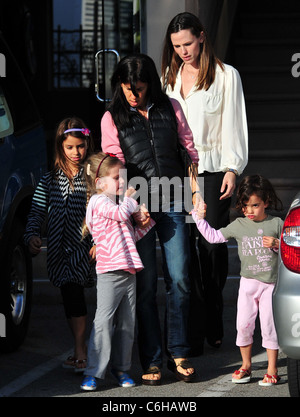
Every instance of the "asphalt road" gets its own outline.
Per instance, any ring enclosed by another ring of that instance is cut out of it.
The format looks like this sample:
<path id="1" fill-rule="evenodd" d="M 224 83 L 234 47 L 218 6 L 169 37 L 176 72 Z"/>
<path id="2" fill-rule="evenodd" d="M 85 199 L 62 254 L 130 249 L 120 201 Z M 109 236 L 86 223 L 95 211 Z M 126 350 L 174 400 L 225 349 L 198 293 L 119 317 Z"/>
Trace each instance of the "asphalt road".
<path id="1" fill-rule="evenodd" d="M 0 397 L 20 398 L 31 397 L 61 397 L 98 398 L 99 411 L 125 411 L 130 414 L 140 412 L 179 411 L 177 407 L 186 407 L 186 411 L 199 411 L 202 398 L 246 397 L 265 398 L 278 398 L 289 397 L 286 368 L 286 356 L 281 352 L 279 356 L 279 374 L 284 381 L 281 385 L 270 387 L 260 387 L 257 382 L 262 379 L 267 367 L 266 351 L 261 347 L 261 339 L 259 329 L 255 330 L 255 339 L 253 351 L 252 381 L 248 384 L 239 385 L 231 383 L 231 373 L 241 365 L 240 353 L 235 344 L 235 328 L 236 302 L 239 279 L 228 279 L 224 293 L 224 319 L 225 335 L 221 349 L 215 349 L 205 344 L 203 355 L 191 359 L 197 371 L 197 380 L 191 384 L 177 381 L 172 373 L 164 366 L 162 374 L 162 384 L 158 387 L 148 387 L 140 384 L 141 368 L 139 363 L 136 343 L 133 352 L 133 362 L 131 375 L 138 385 L 132 388 L 119 388 L 108 370 L 106 379 L 100 383 L 98 390 L 94 392 L 84 392 L 80 391 L 81 375 L 62 368 L 62 362 L 72 351 L 72 338 L 65 319 L 59 291 L 53 287 L 47 280 L 35 281 L 32 313 L 29 331 L 25 342 L 18 351 L 8 354 L 0 354 Z M 95 288 L 87 289 L 89 326 L 90 330 L 95 308 Z M 164 284 L 160 279 L 158 297 L 161 313 L 163 316 L 164 294 Z M 131 408 L 135 403 L 136 409 Z M 121 409 L 121 403 L 125 409 Z"/>

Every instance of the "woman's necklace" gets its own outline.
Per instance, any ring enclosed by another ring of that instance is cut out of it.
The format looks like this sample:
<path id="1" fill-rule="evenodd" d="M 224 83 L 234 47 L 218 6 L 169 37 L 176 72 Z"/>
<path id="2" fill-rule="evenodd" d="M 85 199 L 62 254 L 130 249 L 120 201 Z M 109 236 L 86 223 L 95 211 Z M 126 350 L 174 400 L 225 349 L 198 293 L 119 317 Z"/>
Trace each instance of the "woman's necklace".
<path id="1" fill-rule="evenodd" d="M 186 64 L 185 67 L 185 71 L 190 78 L 194 80 L 198 75 L 199 71 L 199 69 L 195 70 L 197 71 L 193 73 L 189 71 L 188 70 Z"/>

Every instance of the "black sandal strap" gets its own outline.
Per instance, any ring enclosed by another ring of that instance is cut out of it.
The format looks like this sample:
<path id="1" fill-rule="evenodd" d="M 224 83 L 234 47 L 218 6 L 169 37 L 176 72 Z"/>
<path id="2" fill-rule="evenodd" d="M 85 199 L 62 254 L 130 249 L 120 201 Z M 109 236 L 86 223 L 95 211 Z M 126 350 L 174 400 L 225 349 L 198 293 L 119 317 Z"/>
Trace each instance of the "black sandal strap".
<path id="1" fill-rule="evenodd" d="M 184 369 L 186 369 L 193 368 L 194 370 L 194 366 L 189 362 L 190 361 L 186 359 L 184 360 L 183 360 L 179 363 L 176 365 L 176 368 L 180 367 L 179 366 Z"/>
<path id="2" fill-rule="evenodd" d="M 159 367 L 155 366 L 151 366 L 153 367 L 149 367 L 144 373 L 145 374 L 156 374 L 161 372 Z"/>

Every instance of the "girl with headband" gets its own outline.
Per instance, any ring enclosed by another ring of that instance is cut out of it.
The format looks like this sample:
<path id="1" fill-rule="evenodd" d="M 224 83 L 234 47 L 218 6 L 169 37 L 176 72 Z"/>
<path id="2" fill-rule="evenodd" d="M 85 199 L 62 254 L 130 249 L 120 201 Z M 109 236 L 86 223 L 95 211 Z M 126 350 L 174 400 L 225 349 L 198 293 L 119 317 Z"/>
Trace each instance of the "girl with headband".
<path id="1" fill-rule="evenodd" d="M 66 316 L 73 335 L 75 344 L 73 355 L 67 358 L 62 366 L 73 369 L 77 372 L 83 372 L 86 362 L 86 325 L 87 311 L 84 293 L 84 287 L 89 286 L 94 282 L 95 266 L 91 261 L 93 257 L 92 241 L 90 235 L 82 240 L 82 224 L 85 217 L 86 207 L 86 185 L 82 165 L 91 150 L 91 138 L 90 133 L 83 121 L 76 117 L 64 119 L 58 126 L 55 139 L 55 155 L 54 168 L 43 177 L 38 185 L 34 195 L 25 234 L 25 242 L 28 246 L 30 252 L 35 255 L 41 251 L 43 225 L 47 216 L 47 266 L 49 278 L 53 285 L 60 288 Z"/>

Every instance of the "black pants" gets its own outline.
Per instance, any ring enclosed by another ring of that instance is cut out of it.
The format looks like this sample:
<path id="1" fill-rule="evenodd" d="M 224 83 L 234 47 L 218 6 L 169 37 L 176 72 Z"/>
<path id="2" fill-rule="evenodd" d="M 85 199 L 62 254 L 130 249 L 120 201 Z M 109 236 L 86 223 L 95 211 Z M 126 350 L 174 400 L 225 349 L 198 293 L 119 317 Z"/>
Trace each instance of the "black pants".
<path id="1" fill-rule="evenodd" d="M 205 336 L 210 343 L 223 339 L 223 297 L 222 292 L 225 285 L 228 272 L 228 252 L 226 243 L 222 244 L 209 244 L 198 232 L 195 225 L 191 223 L 191 235 L 192 259 L 190 270 L 192 293 L 191 303 L 190 326 L 189 332 L 192 351 L 199 350 Z M 210 225 L 216 229 L 229 225 L 229 212 L 231 203 L 231 199 L 219 200 L 221 195 L 220 191 L 224 173 L 220 172 L 218 173 L 207 173 L 203 174 L 204 180 L 204 197 L 207 208 L 206 219 Z M 198 235 L 199 264 L 197 259 L 196 244 L 196 235 Z"/>

